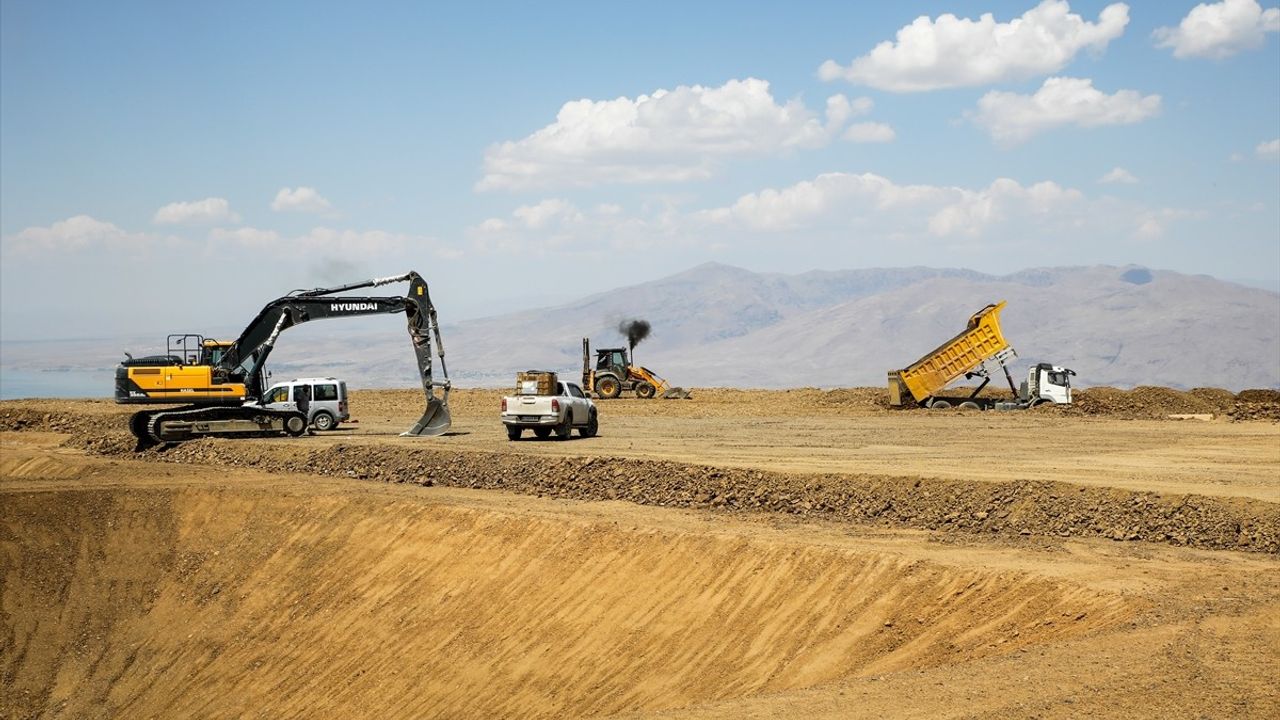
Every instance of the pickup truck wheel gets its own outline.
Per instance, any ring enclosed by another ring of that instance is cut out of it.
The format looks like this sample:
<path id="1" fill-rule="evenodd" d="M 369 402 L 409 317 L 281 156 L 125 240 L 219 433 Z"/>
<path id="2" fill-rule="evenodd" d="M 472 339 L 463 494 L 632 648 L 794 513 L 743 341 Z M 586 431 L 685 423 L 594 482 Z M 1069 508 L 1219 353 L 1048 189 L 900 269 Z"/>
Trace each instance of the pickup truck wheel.
<path id="1" fill-rule="evenodd" d="M 579 429 L 580 437 L 586 438 L 593 437 L 598 433 L 598 417 L 596 412 L 592 411 L 589 416 L 588 423 L 583 427 Z"/>
<path id="2" fill-rule="evenodd" d="M 654 396 L 656 389 L 653 385 L 647 382 L 642 382 L 636 385 L 635 390 L 638 397 L 646 399 L 650 399 Z"/>
<path id="3" fill-rule="evenodd" d="M 506 428 L 508 439 L 511 441 L 516 441 L 521 438 L 522 428 L 514 426 L 507 426 Z"/>
<path id="4" fill-rule="evenodd" d="M 545 440 L 551 435 L 552 429 L 547 427 L 537 427 L 533 429 L 534 435 L 539 439 Z"/>
<path id="5" fill-rule="evenodd" d="M 333 416 L 328 411 L 318 411 L 312 420 L 313 427 L 319 431 L 328 431 L 334 429 L 337 424 Z"/>
<path id="6" fill-rule="evenodd" d="M 555 427 L 555 432 L 558 440 L 565 440 L 569 439 L 572 429 L 572 413 L 566 412 L 565 418 L 561 424 Z"/>
<path id="7" fill-rule="evenodd" d="M 595 391 L 601 398 L 610 399 L 617 398 L 621 393 L 622 388 L 620 382 L 617 378 L 610 376 L 606 376 L 597 380 L 595 386 Z"/>

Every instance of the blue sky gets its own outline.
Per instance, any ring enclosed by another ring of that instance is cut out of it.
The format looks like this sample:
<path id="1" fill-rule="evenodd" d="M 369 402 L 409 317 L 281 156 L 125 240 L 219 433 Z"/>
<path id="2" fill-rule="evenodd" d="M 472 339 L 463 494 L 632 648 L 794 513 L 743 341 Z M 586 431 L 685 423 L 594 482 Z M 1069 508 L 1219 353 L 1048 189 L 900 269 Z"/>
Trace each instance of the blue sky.
<path id="1" fill-rule="evenodd" d="M 0 11 L 0 340 L 236 330 L 266 301 L 290 289 L 418 270 L 428 279 L 445 322 L 575 297 L 718 260 L 760 271 L 914 265 L 957 266 L 998 273 L 1039 266 L 1129 263 L 1211 275 L 1275 290 L 1280 282 L 1280 9 L 1251 1 L 1119 3 L 1048 2 L 796 3 L 495 4 L 441 7 L 428 4 L 9 2 Z"/>

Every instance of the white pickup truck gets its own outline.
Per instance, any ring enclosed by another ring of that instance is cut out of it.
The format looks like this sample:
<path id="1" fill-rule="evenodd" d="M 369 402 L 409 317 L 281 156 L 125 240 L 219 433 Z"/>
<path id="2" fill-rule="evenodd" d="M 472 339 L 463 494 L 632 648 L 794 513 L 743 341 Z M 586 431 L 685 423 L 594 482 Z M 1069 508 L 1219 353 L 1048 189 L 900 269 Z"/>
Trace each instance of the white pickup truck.
<path id="1" fill-rule="evenodd" d="M 598 417 L 595 405 L 576 383 L 556 382 L 556 395 L 520 394 L 503 398 L 501 419 L 506 428 L 509 440 L 519 440 L 525 428 L 531 429 L 537 438 L 546 439 L 554 432 L 559 440 L 568 439 L 573 429 L 577 428 L 581 437 L 594 437 L 598 430 Z"/>

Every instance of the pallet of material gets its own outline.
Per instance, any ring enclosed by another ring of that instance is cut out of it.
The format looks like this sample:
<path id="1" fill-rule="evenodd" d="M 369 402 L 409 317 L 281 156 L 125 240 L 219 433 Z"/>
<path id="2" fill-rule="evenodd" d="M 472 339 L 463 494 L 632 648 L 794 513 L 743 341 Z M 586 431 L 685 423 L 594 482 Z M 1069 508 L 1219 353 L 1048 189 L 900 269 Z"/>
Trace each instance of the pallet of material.
<path id="1" fill-rule="evenodd" d="M 549 371 L 531 370 L 517 373 L 516 384 L 516 395 L 555 395 L 558 383 L 557 373 Z"/>

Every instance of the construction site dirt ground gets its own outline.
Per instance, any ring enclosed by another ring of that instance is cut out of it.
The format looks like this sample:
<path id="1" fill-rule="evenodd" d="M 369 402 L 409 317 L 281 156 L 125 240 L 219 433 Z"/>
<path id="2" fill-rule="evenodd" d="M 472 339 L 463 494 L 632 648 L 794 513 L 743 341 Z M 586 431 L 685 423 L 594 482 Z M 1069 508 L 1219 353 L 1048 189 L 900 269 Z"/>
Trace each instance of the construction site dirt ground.
<path id="1" fill-rule="evenodd" d="M 126 409 L 107 401 L 29 400 L 0 402 L 0 715 L 8 717 L 630 717 L 639 718 L 1280 717 L 1280 393 L 1149 389 L 1083 392 L 1077 406 L 1008 413 L 887 410 L 879 390 L 695 391 L 693 401 L 600 401 L 600 436 L 592 439 L 508 441 L 498 418 L 498 391 L 455 391 L 451 433 L 432 439 L 398 437 L 422 411 L 420 391 L 361 391 L 351 397 L 353 422 L 334 432 L 298 438 L 208 439 L 134 453 Z"/>

